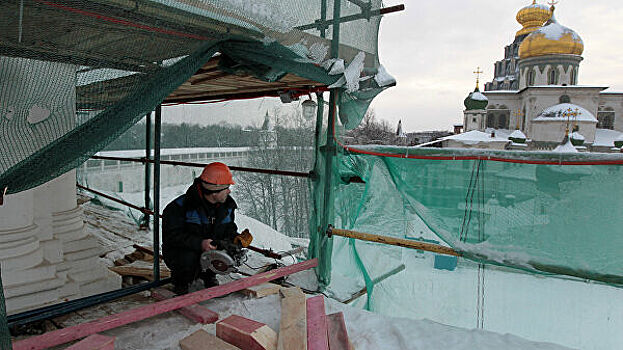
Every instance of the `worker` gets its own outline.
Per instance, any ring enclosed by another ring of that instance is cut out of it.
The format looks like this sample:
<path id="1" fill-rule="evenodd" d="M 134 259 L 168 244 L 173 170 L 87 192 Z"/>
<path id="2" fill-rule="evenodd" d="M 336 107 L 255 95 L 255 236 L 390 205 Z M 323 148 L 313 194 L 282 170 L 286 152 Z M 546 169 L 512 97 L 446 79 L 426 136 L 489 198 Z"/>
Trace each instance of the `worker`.
<path id="1" fill-rule="evenodd" d="M 218 284 L 215 273 L 209 270 L 201 272 L 200 259 L 202 253 L 211 250 L 217 249 L 216 241 L 223 240 L 234 241 L 237 235 L 237 227 L 234 221 L 237 204 L 230 195 L 230 185 L 234 185 L 232 174 L 228 166 L 219 162 L 214 162 L 205 166 L 201 174 L 193 183 L 184 194 L 177 198 L 167 205 L 163 213 L 163 246 L 163 259 L 170 270 L 175 294 L 187 294 L 189 286 L 195 279 L 200 278 L 207 289 Z"/>

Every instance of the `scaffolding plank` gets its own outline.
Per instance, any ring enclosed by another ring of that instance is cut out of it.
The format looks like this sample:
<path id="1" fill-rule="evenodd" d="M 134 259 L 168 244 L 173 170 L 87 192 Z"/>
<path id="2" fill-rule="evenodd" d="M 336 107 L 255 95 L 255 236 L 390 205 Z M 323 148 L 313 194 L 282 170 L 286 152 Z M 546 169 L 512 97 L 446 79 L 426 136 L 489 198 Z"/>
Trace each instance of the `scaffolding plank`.
<path id="1" fill-rule="evenodd" d="M 298 272 L 312 268 L 317 266 L 318 260 L 312 259 L 304 262 L 280 268 L 237 280 L 224 285 L 218 286 L 147 305 L 120 313 L 104 317 L 90 322 L 32 337 L 14 343 L 13 350 L 36 350 L 48 348 L 82 338 L 86 336 L 114 328 L 187 306 L 242 290 L 251 286 L 264 283 Z"/>

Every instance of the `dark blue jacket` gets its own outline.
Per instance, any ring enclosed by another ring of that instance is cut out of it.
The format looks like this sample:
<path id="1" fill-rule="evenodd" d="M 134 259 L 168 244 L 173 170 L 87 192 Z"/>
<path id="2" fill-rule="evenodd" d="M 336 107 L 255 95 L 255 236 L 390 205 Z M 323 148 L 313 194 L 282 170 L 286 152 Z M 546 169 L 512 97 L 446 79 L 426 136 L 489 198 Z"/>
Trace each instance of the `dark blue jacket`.
<path id="1" fill-rule="evenodd" d="M 201 243 L 204 239 L 223 240 L 232 240 L 237 234 L 237 229 L 234 212 L 237 206 L 234 200 L 229 195 L 224 203 L 211 204 L 200 196 L 198 180 L 182 195 L 167 205 L 163 213 L 162 233 L 163 241 L 163 254 L 175 250 L 189 250 L 202 252 Z"/>

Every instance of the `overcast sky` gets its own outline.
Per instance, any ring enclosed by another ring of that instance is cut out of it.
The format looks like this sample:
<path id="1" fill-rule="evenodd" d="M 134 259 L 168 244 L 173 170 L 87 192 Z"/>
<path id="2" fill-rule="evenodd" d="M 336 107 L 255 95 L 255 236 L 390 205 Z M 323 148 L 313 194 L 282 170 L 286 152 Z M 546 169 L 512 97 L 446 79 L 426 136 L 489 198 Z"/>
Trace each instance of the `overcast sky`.
<path id="1" fill-rule="evenodd" d="M 436 129 L 450 130 L 453 124 L 462 122 L 463 100 L 476 84 L 474 72 L 479 65 L 484 72 L 481 77 L 481 90 L 484 82 L 493 80 L 493 63 L 503 58 L 504 46 L 510 44 L 521 27 L 515 18 L 517 11 L 533 2 L 529 0 L 447 0 L 443 1 L 385 0 L 385 7 L 405 3 L 405 11 L 386 15 L 381 22 L 379 37 L 379 60 L 397 80 L 397 85 L 378 95 L 372 105 L 378 117 L 396 125 L 401 118 L 405 132 Z M 610 86 L 609 91 L 623 91 L 623 59 L 620 55 L 623 45 L 623 3 L 619 0 L 561 0 L 556 7 L 556 17 L 559 23 L 576 31 L 585 42 L 584 59 L 580 65 L 579 84 Z M 266 110 L 297 108 L 292 105 L 282 105 L 273 99 L 233 102 L 200 107 L 183 106 L 165 109 L 163 117 L 165 122 L 174 118 L 170 111 L 175 110 L 175 120 L 197 122 L 198 114 L 209 115 L 212 122 L 224 120 L 245 125 L 260 123 Z"/>

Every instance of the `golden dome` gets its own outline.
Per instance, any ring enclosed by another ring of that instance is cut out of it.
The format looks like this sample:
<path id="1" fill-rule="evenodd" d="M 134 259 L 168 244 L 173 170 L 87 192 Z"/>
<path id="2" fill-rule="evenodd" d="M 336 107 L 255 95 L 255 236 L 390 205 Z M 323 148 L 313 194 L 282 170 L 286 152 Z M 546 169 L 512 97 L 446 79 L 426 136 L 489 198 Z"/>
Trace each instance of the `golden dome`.
<path id="1" fill-rule="evenodd" d="M 584 47 L 583 42 L 579 35 L 574 31 L 559 24 L 555 18 L 552 10 L 552 15 L 549 21 L 542 27 L 528 35 L 522 42 L 519 48 L 519 55 L 520 59 L 555 54 L 561 54 L 582 55 Z"/>
<path id="2" fill-rule="evenodd" d="M 536 4 L 536 0 L 533 0 L 532 4 L 521 9 L 517 14 L 516 20 L 524 27 L 516 33 L 516 37 L 522 35 L 528 34 L 534 32 L 543 25 L 546 21 L 550 19 L 551 15 L 551 11 L 546 5 Z"/>

